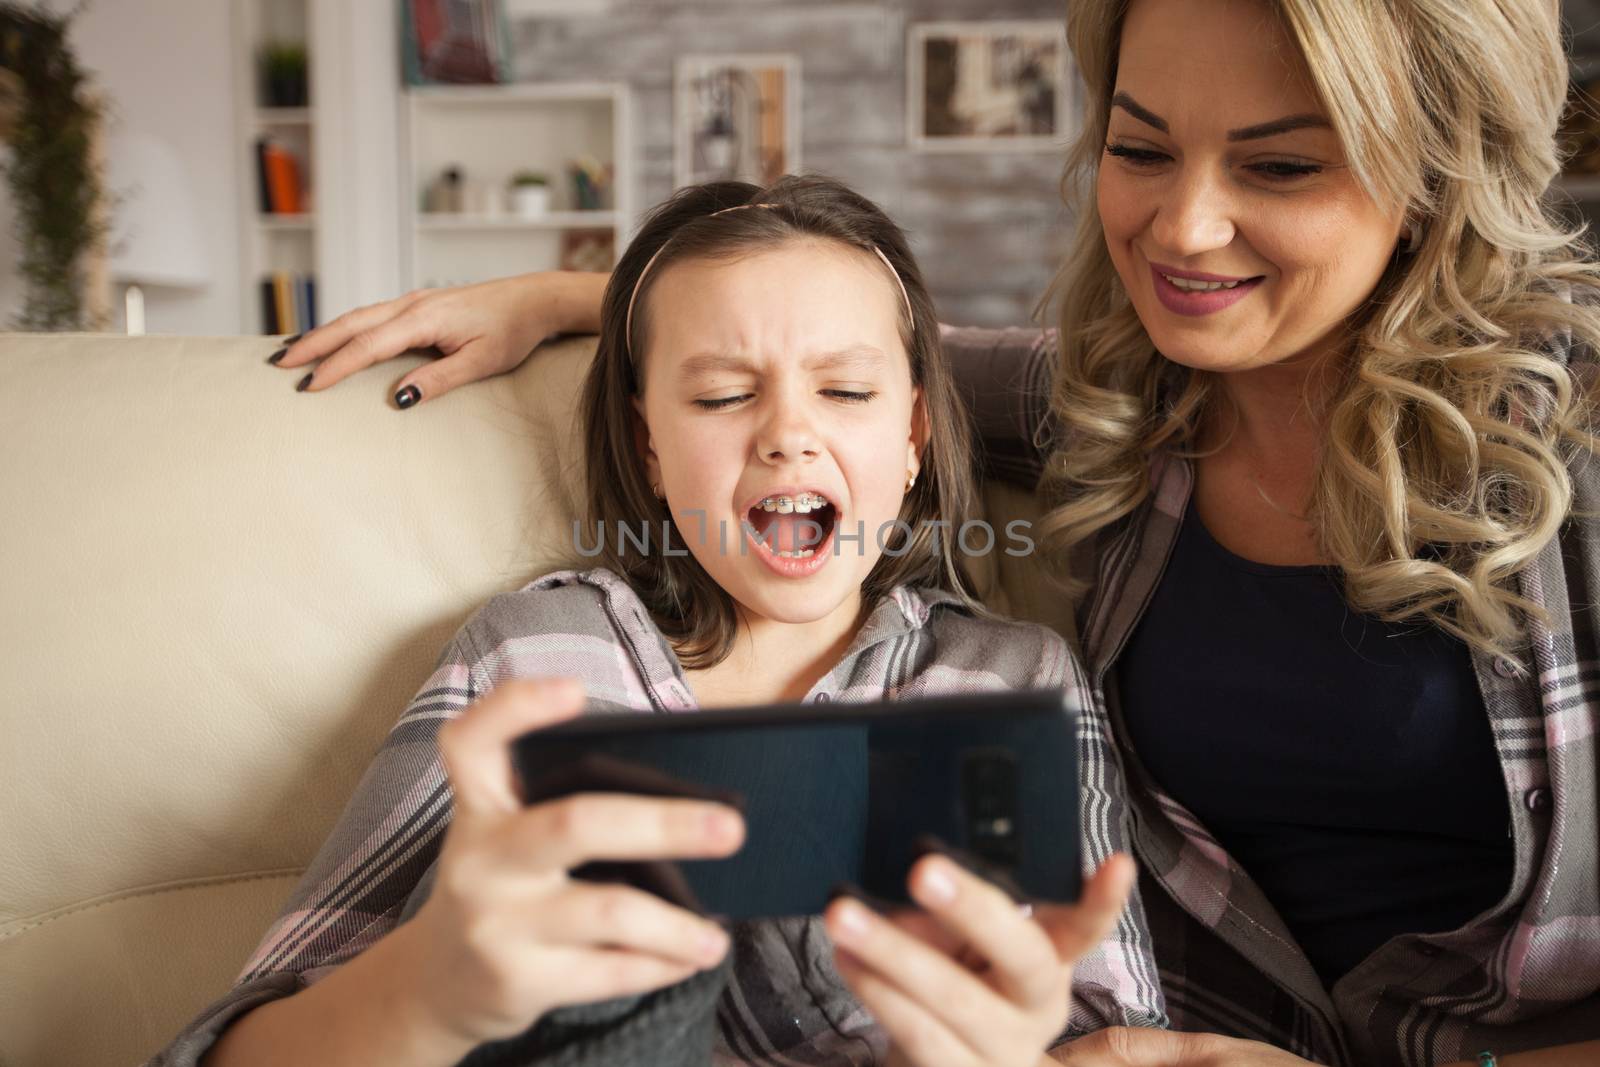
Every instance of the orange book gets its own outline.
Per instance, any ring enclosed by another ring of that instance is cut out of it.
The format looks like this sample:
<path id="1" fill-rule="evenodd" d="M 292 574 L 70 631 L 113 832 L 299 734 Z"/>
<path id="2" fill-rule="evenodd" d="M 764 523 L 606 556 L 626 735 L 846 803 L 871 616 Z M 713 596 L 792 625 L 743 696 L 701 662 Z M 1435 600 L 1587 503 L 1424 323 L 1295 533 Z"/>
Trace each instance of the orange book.
<path id="1" fill-rule="evenodd" d="M 303 212 L 301 200 L 298 165 L 295 157 L 280 145 L 268 142 L 266 153 L 266 159 L 269 196 L 273 213 L 296 214 Z"/>

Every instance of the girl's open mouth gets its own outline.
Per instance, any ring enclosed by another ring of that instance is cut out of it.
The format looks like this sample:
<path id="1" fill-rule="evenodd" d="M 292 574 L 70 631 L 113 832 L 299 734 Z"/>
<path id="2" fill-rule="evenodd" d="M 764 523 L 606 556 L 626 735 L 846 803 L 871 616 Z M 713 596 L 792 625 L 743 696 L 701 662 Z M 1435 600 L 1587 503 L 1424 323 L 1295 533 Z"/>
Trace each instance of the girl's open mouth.
<path id="1" fill-rule="evenodd" d="M 814 573 L 824 565 L 830 555 L 838 518 L 838 507 L 819 493 L 807 491 L 789 495 L 768 496 L 748 509 L 743 525 L 744 539 L 753 553 L 777 573 L 789 577 L 800 577 Z"/>

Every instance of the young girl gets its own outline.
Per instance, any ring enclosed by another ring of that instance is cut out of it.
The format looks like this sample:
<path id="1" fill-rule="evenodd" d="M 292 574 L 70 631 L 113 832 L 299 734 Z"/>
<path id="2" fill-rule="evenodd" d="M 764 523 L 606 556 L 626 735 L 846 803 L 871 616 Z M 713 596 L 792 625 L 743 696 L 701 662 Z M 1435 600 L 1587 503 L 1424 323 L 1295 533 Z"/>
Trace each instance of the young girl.
<path id="1" fill-rule="evenodd" d="M 1164 1013 L 1139 906 L 1122 910 L 1133 880 L 1125 858 L 1102 866 L 1078 907 L 1021 912 L 1002 892 L 939 855 L 923 858 L 908 883 L 922 911 L 889 918 L 842 898 L 821 917 L 735 923 L 730 931 L 637 889 L 568 880 L 565 872 L 588 861 L 720 857 L 739 848 L 743 828 L 732 810 L 695 801 L 592 794 L 524 808 L 505 751 L 513 737 L 584 711 L 690 712 L 700 707 L 786 700 L 860 701 L 1064 685 L 1080 699 L 1085 857 L 1104 862 L 1122 839 L 1121 772 L 1075 663 L 1054 632 L 989 616 L 971 600 L 955 537 L 973 502 L 968 432 L 939 352 L 937 319 L 901 232 L 872 204 L 828 179 L 786 178 L 766 189 L 726 182 L 686 189 L 652 212 L 613 275 L 584 402 L 590 463 L 589 521 L 575 531 L 575 548 L 605 565 L 552 574 L 492 600 L 464 624 L 388 738 L 336 827 L 232 989 L 152 1060 L 157 1065 L 555 1063 L 977 1064 L 1034 1067 L 1062 1035 L 1106 1025 L 1164 1025 Z"/>

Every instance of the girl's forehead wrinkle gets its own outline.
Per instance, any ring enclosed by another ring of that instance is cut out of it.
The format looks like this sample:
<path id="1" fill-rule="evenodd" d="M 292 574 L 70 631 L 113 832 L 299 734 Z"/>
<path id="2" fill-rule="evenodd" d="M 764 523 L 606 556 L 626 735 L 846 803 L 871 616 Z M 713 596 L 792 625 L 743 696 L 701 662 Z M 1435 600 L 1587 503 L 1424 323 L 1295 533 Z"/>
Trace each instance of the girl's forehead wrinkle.
<path id="1" fill-rule="evenodd" d="M 883 350 L 868 344 L 812 354 L 797 361 L 798 371 L 855 371 L 862 374 L 878 373 L 888 364 L 888 357 Z M 757 376 L 772 368 L 766 360 L 721 352 L 700 352 L 678 363 L 678 377 L 685 379 L 705 378 L 711 374 L 746 374 Z"/>
<path id="2" fill-rule="evenodd" d="M 799 365 L 806 370 L 842 368 L 854 368 L 868 371 L 881 368 L 888 360 L 882 349 L 870 344 L 859 344 L 812 353 L 799 360 Z M 694 377 L 719 372 L 758 373 L 766 362 L 759 358 L 728 352 L 708 351 L 688 356 L 679 365 L 679 373 L 685 377 Z"/>

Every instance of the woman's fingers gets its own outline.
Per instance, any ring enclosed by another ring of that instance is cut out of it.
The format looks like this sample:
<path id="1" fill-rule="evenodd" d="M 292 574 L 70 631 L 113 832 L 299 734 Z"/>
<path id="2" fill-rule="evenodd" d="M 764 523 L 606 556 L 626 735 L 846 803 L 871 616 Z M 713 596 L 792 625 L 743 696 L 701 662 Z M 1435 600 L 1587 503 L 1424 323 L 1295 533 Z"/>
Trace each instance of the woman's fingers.
<path id="1" fill-rule="evenodd" d="M 1093 949 L 1110 935 L 1129 898 L 1136 875 L 1136 866 L 1130 856 L 1119 853 L 1108 858 L 1088 882 L 1078 903 L 1070 906 L 1044 905 L 1036 908 L 1034 918 L 1043 927 L 1060 959 L 1067 963 L 1074 962 Z"/>
<path id="2" fill-rule="evenodd" d="M 322 325 L 304 333 L 290 346 L 276 364 L 283 368 L 297 368 L 329 356 L 342 348 L 356 335 L 400 315 L 425 294 L 426 290 L 417 290 L 394 299 L 353 309 Z"/>
<path id="3" fill-rule="evenodd" d="M 1049 1054 L 1051 1058 L 1070 1067 L 1197 1067 L 1215 1060 L 1197 1059 L 1190 1052 L 1196 1048 L 1192 1038 L 1205 1036 L 1165 1030 L 1117 1027 L 1097 1031 L 1051 1050 Z"/>
<path id="4" fill-rule="evenodd" d="M 575 947 L 626 949 L 698 969 L 713 966 L 723 958 L 729 946 L 728 934 L 715 922 L 702 919 L 647 892 L 627 886 L 571 882 L 566 890 L 541 905 L 537 920 L 542 943 Z"/>
<path id="5" fill-rule="evenodd" d="M 1066 982 L 1063 967 L 1049 938 L 1020 910 L 1015 902 L 995 885 L 972 874 L 944 856 L 932 855 L 920 859 L 910 871 L 909 882 L 913 898 L 992 967 L 992 980 L 1010 1001 L 1030 1012 L 1062 998 Z"/>
<path id="6" fill-rule="evenodd" d="M 302 380 L 304 391 L 321 391 L 362 370 L 408 351 L 431 347 L 443 354 L 403 376 L 395 389 L 395 403 L 403 408 L 441 396 L 458 386 L 511 370 L 554 330 L 550 312 L 565 307 L 563 294 L 568 282 L 557 275 L 534 274 L 445 289 L 414 291 L 396 299 L 355 309 L 304 335 L 279 358 L 278 366 L 297 369 L 321 360 Z"/>
<path id="7" fill-rule="evenodd" d="M 507 370 L 516 362 L 508 357 L 509 348 L 486 337 L 460 333 L 465 316 L 448 314 L 438 305 L 452 298 L 422 289 L 395 300 L 356 309 L 306 334 L 287 349 L 277 366 L 297 368 L 319 359 L 303 391 L 322 391 L 363 370 L 411 350 L 432 347 L 443 353 L 443 358 L 433 360 L 403 377 L 396 389 L 397 404 L 407 386 L 415 386 L 418 394 L 402 402 L 407 408 L 424 397 L 435 398 L 455 387 Z M 451 323 L 451 330 L 439 325 L 443 322 Z"/>
<path id="8" fill-rule="evenodd" d="M 984 1062 L 970 1045 L 947 1025 L 940 1014 L 931 1011 L 875 972 L 873 968 L 847 951 L 842 950 L 837 953 L 835 963 L 840 975 L 877 1021 L 891 1036 L 895 1048 L 889 1063 L 937 1064 L 941 1067 L 974 1067 Z"/>
<path id="9" fill-rule="evenodd" d="M 360 371 L 413 349 L 434 346 L 442 340 L 427 318 L 411 307 L 391 318 L 354 333 L 345 343 L 326 357 L 312 370 L 312 380 L 304 391 L 321 391 Z"/>
<path id="10" fill-rule="evenodd" d="M 515 349 L 505 344 L 498 344 L 487 337 L 470 340 L 454 352 L 445 350 L 443 358 L 432 360 L 412 370 L 397 383 L 393 395 L 398 406 L 408 408 L 425 400 L 436 399 L 457 387 L 481 380 L 512 369 L 526 354 L 527 349 Z"/>
<path id="11" fill-rule="evenodd" d="M 536 858 L 539 869 L 570 869 L 591 861 L 628 861 L 722 857 L 736 852 L 743 842 L 744 826 L 738 811 L 725 805 L 692 799 L 647 797 L 613 793 L 579 793 L 531 806 L 507 826 L 517 854 Z"/>
<path id="12" fill-rule="evenodd" d="M 1004 1020 L 1021 1014 L 983 981 L 939 950 L 905 931 L 852 898 L 844 897 L 833 901 L 823 913 L 828 934 L 880 982 L 885 982 L 938 1018 L 969 1047 L 979 1050 L 1011 1029 Z"/>
<path id="13" fill-rule="evenodd" d="M 455 817 L 459 819 L 487 813 L 507 814 L 520 810 L 524 805 L 516 789 L 508 748 L 512 740 L 527 732 L 577 716 L 582 710 L 585 690 L 574 679 L 544 678 L 508 680 L 468 707 L 461 716 L 443 724 L 438 731 L 438 746 L 454 795 Z"/>

